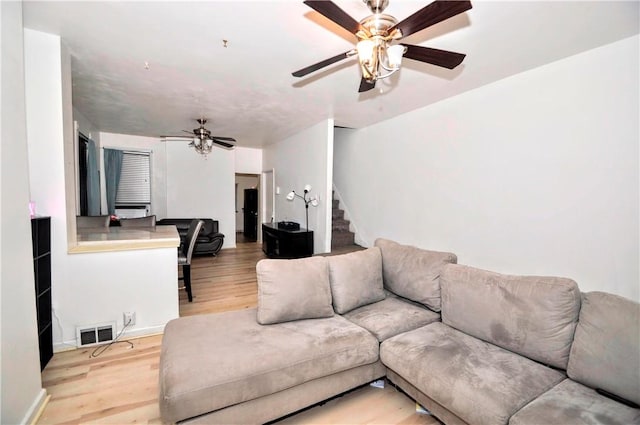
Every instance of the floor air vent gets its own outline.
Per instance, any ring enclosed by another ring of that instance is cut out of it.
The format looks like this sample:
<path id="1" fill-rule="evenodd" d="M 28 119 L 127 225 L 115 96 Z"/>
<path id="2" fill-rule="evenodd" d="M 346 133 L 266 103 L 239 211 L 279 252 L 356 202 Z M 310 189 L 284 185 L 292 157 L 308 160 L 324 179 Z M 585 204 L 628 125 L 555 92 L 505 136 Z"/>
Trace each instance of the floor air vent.
<path id="1" fill-rule="evenodd" d="M 78 326 L 76 329 L 77 341 L 77 347 L 83 347 L 105 343 L 113 341 L 116 334 L 116 322 L 109 322 L 95 325 Z"/>

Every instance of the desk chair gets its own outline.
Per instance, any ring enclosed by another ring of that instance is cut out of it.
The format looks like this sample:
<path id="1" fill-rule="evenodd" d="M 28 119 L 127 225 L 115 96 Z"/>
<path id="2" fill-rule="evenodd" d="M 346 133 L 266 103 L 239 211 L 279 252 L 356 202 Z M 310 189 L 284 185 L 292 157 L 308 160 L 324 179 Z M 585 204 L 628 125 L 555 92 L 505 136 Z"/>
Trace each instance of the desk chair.
<path id="1" fill-rule="evenodd" d="M 183 278 L 179 278 L 184 280 L 189 303 L 192 302 L 191 276 L 190 269 L 191 261 L 195 246 L 197 237 L 204 223 L 202 220 L 195 219 L 191 221 L 184 243 L 178 250 L 178 266 L 182 265 Z"/>
<path id="2" fill-rule="evenodd" d="M 119 221 L 121 227 L 128 228 L 155 228 L 156 224 L 156 218 L 155 214 L 150 216 L 141 217 L 133 218 L 121 218 Z"/>
<path id="3" fill-rule="evenodd" d="M 93 228 L 108 228 L 110 223 L 110 215 L 102 215 L 100 216 L 76 216 L 76 224 L 78 229 Z"/>

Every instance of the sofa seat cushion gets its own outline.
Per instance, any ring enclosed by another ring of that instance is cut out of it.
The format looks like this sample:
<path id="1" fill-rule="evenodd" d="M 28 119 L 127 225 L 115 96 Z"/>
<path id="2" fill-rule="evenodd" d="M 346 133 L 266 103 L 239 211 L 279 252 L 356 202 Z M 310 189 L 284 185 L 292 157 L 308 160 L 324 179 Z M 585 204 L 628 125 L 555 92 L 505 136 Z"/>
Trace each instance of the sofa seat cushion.
<path id="1" fill-rule="evenodd" d="M 182 420 L 289 388 L 305 382 L 360 366 L 375 363 L 379 357 L 379 343 L 369 332 L 339 316 L 321 319 L 310 319 L 264 326 L 257 323 L 255 308 L 216 314 L 193 316 L 172 320 L 166 325 L 162 345 L 160 364 L 160 408 L 163 420 L 169 423 Z"/>
<path id="2" fill-rule="evenodd" d="M 207 243 L 211 241 L 212 239 L 213 238 L 209 235 L 205 236 L 199 236 L 196 238 L 196 242 L 199 243 Z"/>
<path id="3" fill-rule="evenodd" d="M 511 416 L 531 401 L 566 378 L 562 373 L 526 358 L 458 331 L 442 323 L 438 322 L 385 340 L 381 345 L 381 359 L 385 365 L 430 398 L 468 423 L 479 425 L 491 425 L 506 424 Z"/>
<path id="4" fill-rule="evenodd" d="M 567 373 L 570 378 L 592 388 L 599 388 L 640 405 L 640 303 L 615 295 L 602 292 L 589 292 L 582 295 L 582 305 L 573 343 L 571 349 Z"/>
<path id="5" fill-rule="evenodd" d="M 599 394 L 594 390 L 567 378 L 562 382 L 536 399 L 516 413 L 509 422 L 510 425 L 542 424 L 553 425 L 577 425 L 618 424 L 622 425 L 640 424 L 640 410 L 629 407 Z"/>
<path id="6" fill-rule="evenodd" d="M 398 334 L 412 330 L 440 320 L 440 315 L 422 306 L 406 301 L 394 296 L 389 296 L 384 300 L 355 309 L 342 316 L 356 324 L 368 330 L 381 342 Z"/>

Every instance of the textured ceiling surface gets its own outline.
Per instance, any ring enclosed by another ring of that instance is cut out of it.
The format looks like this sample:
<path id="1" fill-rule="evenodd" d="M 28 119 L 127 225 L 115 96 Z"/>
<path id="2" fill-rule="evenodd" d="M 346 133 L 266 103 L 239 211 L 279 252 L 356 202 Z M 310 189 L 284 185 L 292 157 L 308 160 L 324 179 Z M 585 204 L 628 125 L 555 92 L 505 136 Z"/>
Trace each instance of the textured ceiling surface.
<path id="1" fill-rule="evenodd" d="M 258 147 L 278 141 L 330 117 L 339 126 L 360 128 L 568 56 L 638 34 L 640 2 L 554 1 L 472 1 L 473 9 L 403 39 L 407 43 L 465 53 L 467 57 L 457 69 L 449 70 L 405 59 L 401 71 L 369 92 L 357 93 L 361 75 L 353 57 L 299 79 L 292 76 L 291 72 L 354 48 L 355 37 L 297 0 L 263 1 L 151 1 L 131 2 L 99 1 L 23 1 L 24 27 L 59 35 L 72 54 L 73 105 L 101 131 L 155 137 L 174 135 L 197 127 L 196 118 L 205 117 L 213 135 L 236 137 L 239 146 Z M 430 1 L 392 0 L 385 12 L 401 20 L 426 5 Z M 371 14 L 360 0 L 335 0 L 336 4 L 358 21 Z"/>

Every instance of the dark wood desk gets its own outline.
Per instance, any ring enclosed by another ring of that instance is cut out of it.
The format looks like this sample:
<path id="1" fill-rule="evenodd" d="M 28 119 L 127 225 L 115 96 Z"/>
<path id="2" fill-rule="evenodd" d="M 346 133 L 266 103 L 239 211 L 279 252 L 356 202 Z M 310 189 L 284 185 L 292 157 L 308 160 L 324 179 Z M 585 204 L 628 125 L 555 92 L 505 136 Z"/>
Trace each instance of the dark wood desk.
<path id="1" fill-rule="evenodd" d="M 279 258 L 288 259 L 308 257 L 313 256 L 313 232 L 306 229 L 292 230 L 281 229 L 274 223 L 262 223 L 263 251 L 270 258 Z"/>

